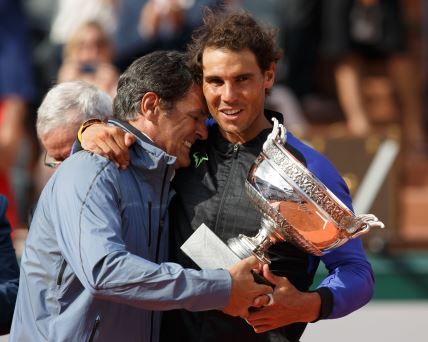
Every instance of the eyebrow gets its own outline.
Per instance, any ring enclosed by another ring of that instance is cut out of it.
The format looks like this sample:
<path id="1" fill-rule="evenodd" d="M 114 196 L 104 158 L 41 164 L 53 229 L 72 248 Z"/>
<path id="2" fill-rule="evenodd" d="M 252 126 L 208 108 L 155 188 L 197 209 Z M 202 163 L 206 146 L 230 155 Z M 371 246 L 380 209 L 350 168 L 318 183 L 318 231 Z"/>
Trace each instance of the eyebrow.
<path id="1" fill-rule="evenodd" d="M 233 76 L 233 78 L 248 77 L 248 78 L 253 76 L 255 74 L 251 72 L 247 72 L 245 73 L 241 73 Z M 204 76 L 203 78 L 208 81 L 219 79 L 222 80 L 223 78 L 219 76 L 215 75 L 206 75 L 208 76 Z"/>
<path id="2" fill-rule="evenodd" d="M 187 113 L 187 114 L 192 115 L 200 115 L 204 117 L 206 117 L 210 114 L 209 113 L 208 111 L 197 109 L 199 110 L 192 110 L 188 112 Z"/>

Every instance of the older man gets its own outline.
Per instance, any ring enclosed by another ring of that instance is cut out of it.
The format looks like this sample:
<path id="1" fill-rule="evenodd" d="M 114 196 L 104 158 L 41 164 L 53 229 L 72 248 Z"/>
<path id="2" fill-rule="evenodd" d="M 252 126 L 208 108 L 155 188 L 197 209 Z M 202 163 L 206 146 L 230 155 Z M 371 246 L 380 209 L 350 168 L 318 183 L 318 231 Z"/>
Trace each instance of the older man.
<path id="1" fill-rule="evenodd" d="M 175 52 L 156 52 L 136 60 L 120 78 L 117 95 L 114 101 L 114 119 L 111 124 L 136 136 L 136 141 L 131 150 L 130 166 L 122 171 L 105 158 L 84 151 L 74 154 L 61 164 L 43 191 L 34 216 L 22 259 L 20 285 L 10 341 L 128 341 L 157 341 L 159 336 L 160 316 L 159 310 L 182 308 L 195 311 L 213 309 L 232 315 L 248 316 L 248 307 L 263 305 L 272 288 L 254 283 L 251 271 L 259 265 L 254 258 L 246 259 L 226 270 L 222 269 L 197 271 L 183 268 L 179 264 L 167 263 L 168 217 L 167 208 L 171 199 L 170 182 L 177 168 L 190 165 L 189 150 L 197 139 L 206 137 L 205 119 L 206 109 L 200 88 L 195 85 L 193 75 L 185 64 L 183 55 Z"/>
<path id="2" fill-rule="evenodd" d="M 36 127 L 38 136 L 46 152 L 45 159 L 45 166 L 54 167 L 66 159 L 69 155 L 79 127 L 83 121 L 92 118 L 96 118 L 103 120 L 112 115 L 112 99 L 108 94 L 100 90 L 94 86 L 82 81 L 70 81 L 57 84 L 46 94 L 38 110 Z"/>

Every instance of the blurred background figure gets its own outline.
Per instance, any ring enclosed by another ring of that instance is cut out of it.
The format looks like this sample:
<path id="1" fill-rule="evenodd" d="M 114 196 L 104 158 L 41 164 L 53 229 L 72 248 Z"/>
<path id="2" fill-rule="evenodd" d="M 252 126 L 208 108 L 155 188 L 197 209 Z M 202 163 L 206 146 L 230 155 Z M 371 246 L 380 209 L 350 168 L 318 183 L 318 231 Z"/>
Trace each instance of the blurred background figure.
<path id="1" fill-rule="evenodd" d="M 79 26 L 66 42 L 63 49 L 63 61 L 58 73 L 58 82 L 77 80 L 81 80 L 94 85 L 112 96 L 115 96 L 117 84 L 119 76 L 119 72 L 113 63 L 113 48 L 111 40 L 99 22 L 95 21 L 89 21 Z"/>
<path id="2" fill-rule="evenodd" d="M 37 134 L 45 151 L 41 155 L 35 176 L 36 191 L 38 195 L 47 181 L 58 165 L 69 156 L 79 128 L 82 122 L 91 118 L 97 118 L 104 120 L 112 115 L 112 99 L 108 94 L 92 85 L 82 81 L 71 81 L 58 84 L 51 89 L 46 95 L 37 112 Z"/>
<path id="3" fill-rule="evenodd" d="M 117 25 L 117 3 L 121 0 L 56 0 L 57 9 L 53 19 L 50 35 L 51 41 L 57 46 L 58 56 L 61 60 L 61 53 L 62 46 L 66 44 L 75 33 L 79 27 L 88 22 L 95 21 L 99 23 L 103 30 L 111 38 L 115 34 Z"/>
<path id="4" fill-rule="evenodd" d="M 13 227 L 20 226 L 21 222 L 18 212 L 17 202 L 15 202 L 15 197 L 25 201 L 13 185 L 12 178 L 15 171 L 19 153 L 24 144 L 30 137 L 30 124 L 31 120 L 28 110 L 31 103 L 34 99 L 34 92 L 31 64 L 31 54 L 26 17 L 20 0 L 1 0 L 0 5 L 0 192 L 6 196 L 9 202 L 7 216 Z M 31 145 L 27 148 L 32 149 Z"/>
<path id="5" fill-rule="evenodd" d="M 216 6 L 221 2 L 217 0 L 121 0 L 118 4 L 118 25 L 115 37 L 115 43 L 117 54 L 117 64 L 121 70 L 125 70 L 128 65 L 137 57 L 156 50 L 175 50 L 184 51 L 193 30 L 201 24 L 202 15 L 201 11 L 204 6 Z"/>
<path id="6" fill-rule="evenodd" d="M 0 309 L 0 335 L 8 334 L 10 330 L 17 294 L 19 279 L 19 270 L 17 260 L 11 238 L 11 227 L 9 222 L 6 217 L 7 203 L 7 199 L 0 193 Z"/>
<path id="7" fill-rule="evenodd" d="M 324 55 L 335 62 L 334 73 L 336 84 L 338 99 L 346 118 L 348 131 L 352 134 L 358 136 L 367 136 L 373 129 L 372 121 L 366 106 L 364 88 L 362 84 L 362 78 L 368 70 L 367 64 L 372 65 L 376 64 L 377 70 L 382 70 L 387 74 L 397 98 L 401 114 L 399 121 L 402 125 L 403 145 L 408 153 L 418 153 L 425 152 L 425 135 L 422 114 L 421 99 L 414 70 L 407 53 L 407 35 L 403 15 L 403 9 L 399 0 L 324 0 L 322 18 L 322 47 Z M 397 119 L 390 115 L 376 118 L 379 123 L 388 123 Z"/>

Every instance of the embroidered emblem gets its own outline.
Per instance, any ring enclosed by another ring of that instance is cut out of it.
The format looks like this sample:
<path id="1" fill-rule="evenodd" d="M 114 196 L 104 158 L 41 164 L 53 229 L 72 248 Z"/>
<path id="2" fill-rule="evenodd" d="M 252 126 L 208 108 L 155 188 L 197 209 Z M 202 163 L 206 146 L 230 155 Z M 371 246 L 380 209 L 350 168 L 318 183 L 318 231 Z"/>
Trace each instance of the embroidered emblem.
<path id="1" fill-rule="evenodd" d="M 195 168 L 198 168 L 201 164 L 204 161 L 208 161 L 208 157 L 207 154 L 198 152 L 195 152 L 193 155 L 193 156 L 195 163 Z"/>

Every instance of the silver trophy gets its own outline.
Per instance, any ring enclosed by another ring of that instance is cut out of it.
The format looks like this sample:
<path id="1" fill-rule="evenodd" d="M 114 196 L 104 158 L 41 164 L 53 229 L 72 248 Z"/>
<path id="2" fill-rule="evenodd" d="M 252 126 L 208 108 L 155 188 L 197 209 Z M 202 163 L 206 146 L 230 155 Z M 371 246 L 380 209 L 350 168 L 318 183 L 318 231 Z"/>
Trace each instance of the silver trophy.
<path id="1" fill-rule="evenodd" d="M 286 136 L 285 128 L 274 118 L 274 127 L 263 146 L 262 151 L 252 166 L 245 184 L 247 193 L 254 205 L 262 214 L 261 227 L 257 235 L 253 237 L 248 237 L 242 234 L 228 241 L 227 246 L 204 225 L 197 229 L 193 235 L 182 246 L 183 251 L 191 257 L 200 267 L 208 268 L 227 267 L 240 259 L 254 255 L 263 263 L 271 263 L 266 252 L 272 244 L 281 241 L 287 241 L 309 253 L 320 256 L 326 251 L 340 246 L 350 239 L 357 237 L 375 227 L 384 229 L 384 224 L 375 216 L 371 214 L 356 215 L 350 210 L 314 175 L 284 147 Z"/>

